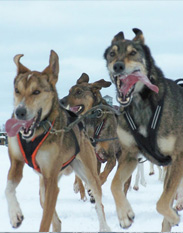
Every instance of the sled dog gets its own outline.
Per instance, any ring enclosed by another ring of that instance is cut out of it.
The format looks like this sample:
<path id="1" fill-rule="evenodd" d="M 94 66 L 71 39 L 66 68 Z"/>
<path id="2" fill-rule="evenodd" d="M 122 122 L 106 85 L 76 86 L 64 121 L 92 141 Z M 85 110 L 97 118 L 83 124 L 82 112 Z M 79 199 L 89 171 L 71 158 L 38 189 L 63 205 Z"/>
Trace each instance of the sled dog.
<path id="1" fill-rule="evenodd" d="M 123 32 L 119 32 L 113 39 L 110 46 L 106 50 L 104 54 L 106 61 L 110 77 L 116 87 L 117 95 L 117 99 L 121 106 L 121 115 L 119 118 L 117 133 L 122 145 L 123 155 L 120 159 L 118 169 L 112 182 L 111 189 L 115 200 L 118 217 L 121 227 L 127 228 L 133 223 L 135 215 L 130 204 L 124 195 L 123 188 L 125 182 L 133 172 L 137 165 L 137 154 L 140 152 L 152 162 L 158 165 L 168 166 L 164 184 L 163 192 L 157 204 L 157 211 L 164 216 L 162 227 L 162 231 L 171 231 L 171 227 L 177 225 L 180 221 L 180 217 L 172 207 L 173 202 L 183 174 L 183 106 L 182 102 L 183 96 L 183 88 L 172 80 L 165 78 L 163 72 L 156 65 L 149 48 L 145 43 L 142 31 L 138 29 L 132 29 L 136 36 L 131 40 L 125 39 Z"/>
<path id="2" fill-rule="evenodd" d="M 8 148 L 11 165 L 9 170 L 6 191 L 6 195 L 11 225 L 16 229 L 22 222 L 24 217 L 16 196 L 16 188 L 21 181 L 24 164 L 26 163 L 39 173 L 40 177 L 40 202 L 43 209 L 43 213 L 40 228 L 40 232 L 49 232 L 51 222 L 54 233 L 61 231 L 61 223 L 56 212 L 55 207 L 59 190 L 57 183 L 63 169 L 69 164 L 81 179 L 82 178 L 91 188 L 96 200 L 96 210 L 100 226 L 100 231 L 109 231 L 105 218 L 104 210 L 101 200 L 102 195 L 99 177 L 97 171 L 97 160 L 92 146 L 81 124 L 74 125 L 72 129 L 67 132 L 66 127 L 72 122 L 74 117 L 63 108 L 60 105 L 56 88 L 56 84 L 58 79 L 59 67 L 59 59 L 57 54 L 52 50 L 50 54 L 49 65 L 41 72 L 30 70 L 20 63 L 20 58 L 24 55 L 18 55 L 13 58 L 17 67 L 17 74 L 14 81 L 14 109 L 12 118 L 6 122 L 6 128 L 9 138 Z"/>

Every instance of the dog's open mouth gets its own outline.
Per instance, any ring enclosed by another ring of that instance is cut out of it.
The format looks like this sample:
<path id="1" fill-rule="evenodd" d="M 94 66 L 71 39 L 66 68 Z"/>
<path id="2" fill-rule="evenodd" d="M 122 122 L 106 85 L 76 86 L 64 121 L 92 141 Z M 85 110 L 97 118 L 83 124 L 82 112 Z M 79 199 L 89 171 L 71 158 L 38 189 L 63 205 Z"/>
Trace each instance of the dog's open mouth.
<path id="1" fill-rule="evenodd" d="M 41 117 L 42 109 L 40 109 L 37 114 L 38 115 L 30 120 L 19 120 L 14 118 L 10 119 L 6 122 L 5 127 L 7 133 L 9 137 L 13 137 L 17 135 L 19 132 L 21 133 L 23 138 L 26 139 L 28 139 L 32 137 L 34 133 L 36 127 L 39 127 Z"/>
<path id="2" fill-rule="evenodd" d="M 135 71 L 128 75 L 115 75 L 114 78 L 116 83 L 117 89 L 117 95 L 118 93 L 117 99 L 120 104 L 124 107 L 128 106 L 131 102 L 133 97 L 133 95 L 135 88 L 137 82 L 140 81 L 150 89 L 155 92 L 158 93 L 159 89 L 157 86 L 152 84 L 146 75 L 143 74 L 139 71 Z"/>
<path id="3" fill-rule="evenodd" d="M 84 111 L 84 105 L 75 105 L 77 106 L 73 106 L 68 109 L 75 113 L 79 115 L 80 114 Z"/>

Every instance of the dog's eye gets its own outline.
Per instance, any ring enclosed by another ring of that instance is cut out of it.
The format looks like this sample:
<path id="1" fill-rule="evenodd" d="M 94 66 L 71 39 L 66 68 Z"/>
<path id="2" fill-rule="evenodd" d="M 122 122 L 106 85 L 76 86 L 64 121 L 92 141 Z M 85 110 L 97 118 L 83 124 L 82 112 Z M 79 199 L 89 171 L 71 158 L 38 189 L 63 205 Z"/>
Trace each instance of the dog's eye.
<path id="1" fill-rule="evenodd" d="M 108 54 L 112 57 L 114 57 L 115 56 L 115 52 L 113 51 L 112 51 Z"/>
<path id="2" fill-rule="evenodd" d="M 31 94 L 36 95 L 40 94 L 40 91 L 38 90 L 36 90 Z"/>
<path id="3" fill-rule="evenodd" d="M 134 51 L 130 52 L 130 54 L 128 55 L 134 56 L 137 52 L 133 50 Z"/>
<path id="4" fill-rule="evenodd" d="M 20 93 L 18 89 L 19 88 L 15 88 L 15 93 L 18 94 Z"/>
<path id="5" fill-rule="evenodd" d="M 79 90 L 76 92 L 76 95 L 80 95 L 82 92 L 83 91 Z"/>

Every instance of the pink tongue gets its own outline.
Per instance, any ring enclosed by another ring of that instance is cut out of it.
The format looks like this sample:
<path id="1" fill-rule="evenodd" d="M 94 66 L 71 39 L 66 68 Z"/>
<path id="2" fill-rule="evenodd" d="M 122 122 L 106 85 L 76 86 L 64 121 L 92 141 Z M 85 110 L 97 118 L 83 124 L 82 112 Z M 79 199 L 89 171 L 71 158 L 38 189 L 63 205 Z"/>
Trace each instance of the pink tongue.
<path id="1" fill-rule="evenodd" d="M 74 107 L 70 107 L 70 109 L 71 111 L 76 113 L 79 109 L 80 106 L 72 106 Z"/>
<path id="2" fill-rule="evenodd" d="M 139 81 L 140 81 L 145 84 L 148 88 L 157 93 L 159 92 L 159 88 L 155 85 L 153 85 L 147 77 L 148 76 L 146 76 L 139 72 L 134 72 L 136 73 L 133 73 L 124 78 L 119 79 L 123 82 L 123 85 L 122 85 L 120 90 L 123 94 L 125 96 L 133 85 Z"/>
<path id="3" fill-rule="evenodd" d="M 18 120 L 14 118 L 13 118 L 11 119 L 10 119 L 6 122 L 5 127 L 7 133 L 9 137 L 13 137 L 16 136 L 21 129 L 23 127 L 28 129 L 31 125 L 33 121 L 33 119 L 29 120 L 30 121 L 22 120 Z"/>

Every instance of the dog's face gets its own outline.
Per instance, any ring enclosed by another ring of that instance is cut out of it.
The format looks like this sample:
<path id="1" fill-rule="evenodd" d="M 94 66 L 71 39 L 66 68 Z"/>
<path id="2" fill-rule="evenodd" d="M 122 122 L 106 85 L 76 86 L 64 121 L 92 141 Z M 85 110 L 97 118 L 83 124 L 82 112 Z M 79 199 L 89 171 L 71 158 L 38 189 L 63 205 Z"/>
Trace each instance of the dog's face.
<path id="1" fill-rule="evenodd" d="M 104 80 L 103 79 L 98 81 L 94 83 L 87 83 L 89 82 L 89 78 L 87 74 L 83 73 L 79 79 L 77 80 L 77 84 L 70 89 L 69 91 L 69 95 L 64 98 L 65 100 L 64 106 L 65 105 L 67 105 L 69 109 L 77 114 L 83 114 L 85 113 L 95 105 L 99 104 L 101 102 L 102 98 L 101 94 L 100 93 L 100 89 L 103 87 L 108 87 L 112 84 L 109 82 L 107 82 Z"/>
<path id="2" fill-rule="evenodd" d="M 153 86 L 147 76 L 147 69 L 146 58 L 145 53 L 143 48 L 144 42 L 144 38 L 142 32 L 138 29 L 134 29 L 136 36 L 133 40 L 125 40 L 122 32 L 118 33 L 113 39 L 110 47 L 105 50 L 104 56 L 105 60 L 106 58 L 107 66 L 112 82 L 116 85 L 117 91 L 117 99 L 122 106 L 126 107 L 131 103 L 134 93 L 139 93 L 143 89 L 144 85 L 148 86 L 151 89 L 153 89 Z"/>
<path id="3" fill-rule="evenodd" d="M 50 64 L 43 72 L 31 71 L 21 64 L 19 61 L 22 55 L 17 55 L 14 59 L 18 69 L 17 75 L 14 81 L 14 118 L 9 120 L 9 132 L 13 134 L 19 130 L 25 139 L 29 139 L 33 137 L 36 127 L 38 127 L 40 122 L 47 117 L 51 110 L 53 104 L 53 100 L 55 95 L 55 85 L 57 81 L 58 75 L 58 58 L 55 52 L 52 51 L 50 57 Z"/>

